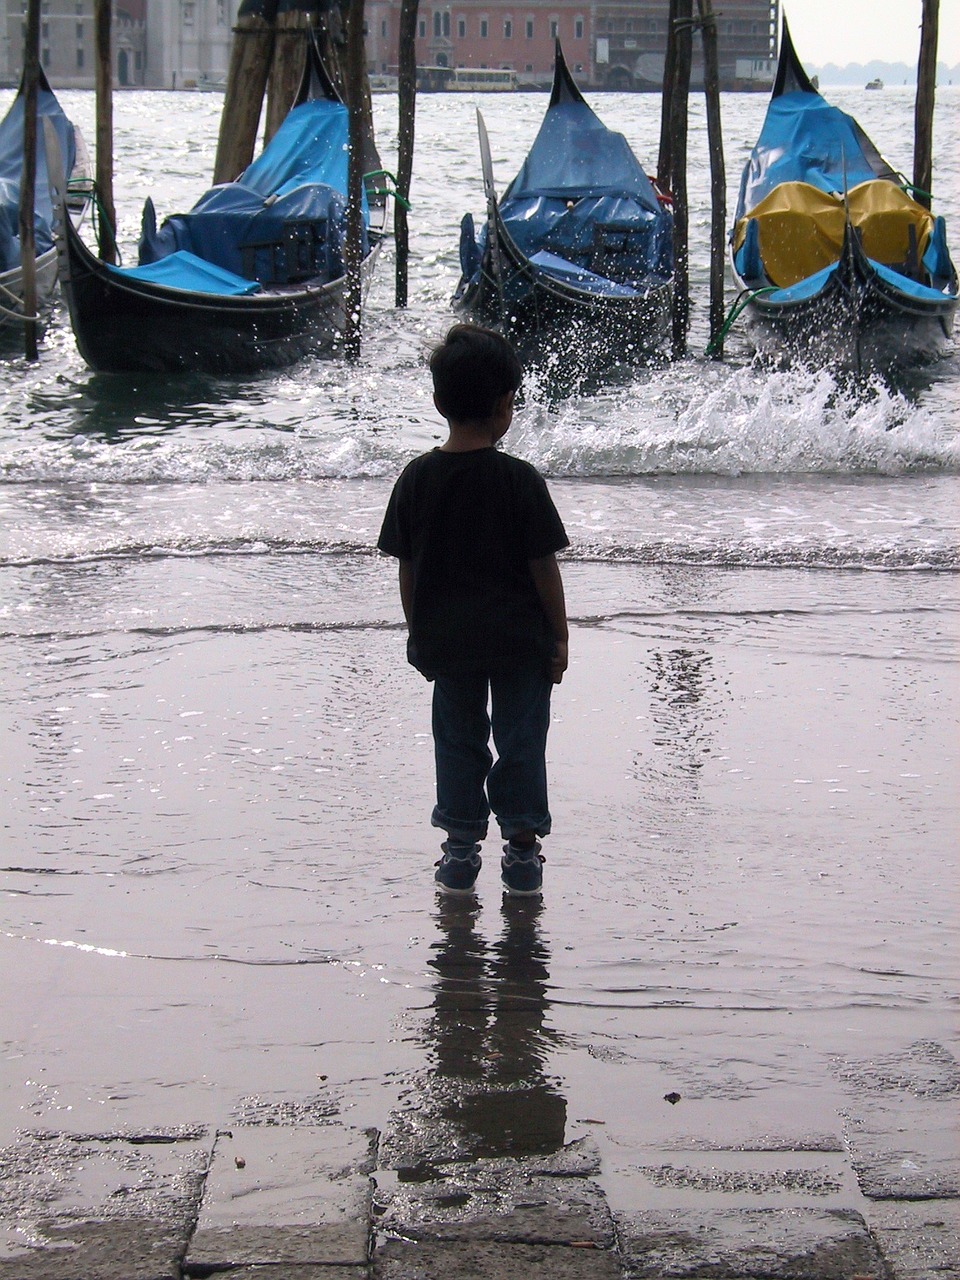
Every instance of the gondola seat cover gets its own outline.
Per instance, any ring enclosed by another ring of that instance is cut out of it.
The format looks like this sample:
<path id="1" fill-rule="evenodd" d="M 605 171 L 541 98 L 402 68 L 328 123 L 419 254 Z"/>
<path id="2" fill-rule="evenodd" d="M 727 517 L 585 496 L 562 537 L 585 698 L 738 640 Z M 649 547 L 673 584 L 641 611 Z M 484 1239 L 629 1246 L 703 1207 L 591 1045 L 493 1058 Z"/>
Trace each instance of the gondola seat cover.
<path id="1" fill-rule="evenodd" d="M 155 262 L 131 268 L 111 268 L 111 272 L 121 278 L 132 278 L 175 290 L 222 296 L 246 296 L 261 292 L 261 286 L 255 281 L 240 277 L 186 251 L 179 250 Z"/>
<path id="2" fill-rule="evenodd" d="M 749 224 L 755 225 L 760 257 L 767 278 L 779 288 L 789 288 L 838 261 L 842 249 L 847 213 L 868 258 L 887 267 L 906 268 L 911 264 L 918 270 L 934 228 L 935 218 L 894 183 L 884 180 L 868 180 L 849 191 L 845 207 L 843 197 L 802 182 L 785 182 L 775 188 L 735 226 L 733 246 L 736 254 L 745 247 Z"/>
<path id="3" fill-rule="evenodd" d="M 172 215 L 155 231 L 146 217 L 138 255 L 141 266 L 154 262 L 178 251 L 187 251 L 239 277 L 255 278 L 265 285 L 285 284 L 311 276 L 327 280 L 342 276 L 348 148 L 348 112 L 342 104 L 319 98 L 294 108 L 264 151 L 234 182 L 217 186 L 205 193 L 189 213 Z M 364 195 L 364 255 L 370 250 L 365 231 L 369 215 Z M 304 268 L 304 245 L 309 247 L 310 269 Z M 302 233 L 308 225 L 313 231 L 308 238 Z"/>

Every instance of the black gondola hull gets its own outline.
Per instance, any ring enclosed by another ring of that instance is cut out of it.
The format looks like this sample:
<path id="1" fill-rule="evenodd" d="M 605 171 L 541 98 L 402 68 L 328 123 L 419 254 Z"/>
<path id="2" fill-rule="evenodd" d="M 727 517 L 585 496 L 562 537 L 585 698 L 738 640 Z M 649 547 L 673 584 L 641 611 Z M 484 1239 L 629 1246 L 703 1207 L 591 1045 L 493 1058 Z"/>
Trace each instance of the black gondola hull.
<path id="1" fill-rule="evenodd" d="M 59 240 L 61 285 L 80 354 L 93 369 L 103 372 L 199 372 L 216 375 L 242 374 L 285 367 L 309 355 L 332 350 L 345 327 L 345 277 L 323 285 L 236 297 L 218 297 L 159 287 L 127 276 L 121 278 L 91 254 L 68 221 Z M 372 247 L 363 265 L 364 281 L 368 283 L 379 249 L 379 240 L 371 236 Z"/>

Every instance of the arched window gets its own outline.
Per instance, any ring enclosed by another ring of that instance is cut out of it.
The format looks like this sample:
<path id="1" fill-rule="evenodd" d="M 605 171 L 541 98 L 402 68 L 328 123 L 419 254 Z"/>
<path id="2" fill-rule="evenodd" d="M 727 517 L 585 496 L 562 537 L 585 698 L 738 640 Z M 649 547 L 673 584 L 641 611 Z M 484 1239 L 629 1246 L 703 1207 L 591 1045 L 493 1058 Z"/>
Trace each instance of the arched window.
<path id="1" fill-rule="evenodd" d="M 444 37 L 450 38 L 451 26 L 451 19 L 449 9 L 443 12 L 443 19 L 442 23 L 443 29 L 442 33 Z"/>
<path id="2" fill-rule="evenodd" d="M 434 37 L 441 37 L 441 29 L 442 17 L 440 11 L 438 10 L 433 13 L 433 31 Z"/>

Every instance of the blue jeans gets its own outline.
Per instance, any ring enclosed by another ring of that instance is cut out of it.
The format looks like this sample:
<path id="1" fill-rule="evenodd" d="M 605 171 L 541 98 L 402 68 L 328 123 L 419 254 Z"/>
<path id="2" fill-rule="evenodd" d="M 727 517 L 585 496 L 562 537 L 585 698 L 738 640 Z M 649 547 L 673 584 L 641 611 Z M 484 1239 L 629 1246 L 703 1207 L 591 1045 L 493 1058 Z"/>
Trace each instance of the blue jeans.
<path id="1" fill-rule="evenodd" d="M 545 749 L 550 717 L 551 681 L 539 663 L 498 675 L 437 676 L 434 683 L 432 719 L 436 761 L 437 801 L 431 820 L 433 825 L 446 831 L 453 840 L 467 843 L 484 839 L 492 809 L 505 840 L 530 829 L 543 837 L 552 829 L 547 800 Z M 491 726 L 497 755 L 495 762 L 489 747 Z"/>

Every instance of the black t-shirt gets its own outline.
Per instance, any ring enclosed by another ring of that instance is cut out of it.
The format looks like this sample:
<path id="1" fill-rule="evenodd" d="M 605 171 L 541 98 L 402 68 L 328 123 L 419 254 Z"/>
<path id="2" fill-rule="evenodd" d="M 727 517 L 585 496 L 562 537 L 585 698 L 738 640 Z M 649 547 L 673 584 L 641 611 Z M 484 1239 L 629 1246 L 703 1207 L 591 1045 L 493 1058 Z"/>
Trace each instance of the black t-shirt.
<path id="1" fill-rule="evenodd" d="M 398 479 L 390 499 L 377 545 L 381 551 L 413 564 L 413 593 L 408 650 L 409 661 L 426 675 L 503 671 L 525 661 L 550 660 L 555 642 L 527 564 L 568 546 L 566 533 L 543 479 L 531 465 L 492 447 L 463 453 L 435 450 L 411 461 Z"/>

